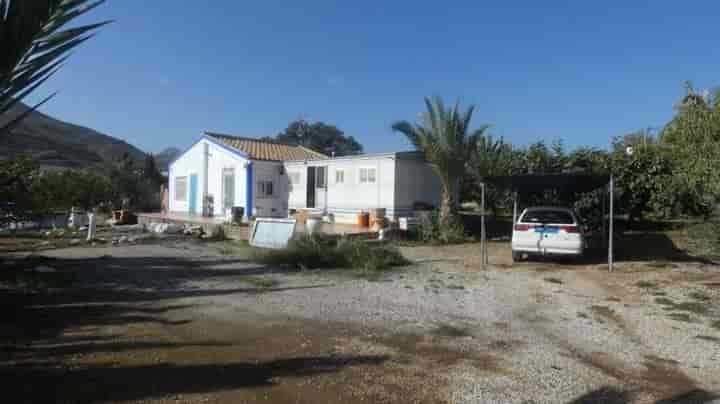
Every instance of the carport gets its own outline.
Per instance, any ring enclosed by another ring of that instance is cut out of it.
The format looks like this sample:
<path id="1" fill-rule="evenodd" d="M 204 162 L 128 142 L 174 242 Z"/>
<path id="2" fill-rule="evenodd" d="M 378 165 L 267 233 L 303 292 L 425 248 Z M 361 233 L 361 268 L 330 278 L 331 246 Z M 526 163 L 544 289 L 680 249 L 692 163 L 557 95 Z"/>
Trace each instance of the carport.
<path id="1" fill-rule="evenodd" d="M 598 189 L 607 188 L 606 198 L 602 198 L 602 212 L 606 211 L 606 205 L 609 205 L 607 222 L 603 217 L 602 224 L 603 243 L 607 245 L 608 270 L 612 273 L 614 264 L 613 249 L 614 215 L 614 180 L 611 174 L 565 173 L 559 174 L 526 174 L 491 177 L 486 181 L 502 189 L 510 190 L 513 195 L 513 227 L 516 223 L 518 218 L 518 203 L 520 196 L 535 193 L 550 191 L 556 191 L 560 193 L 570 193 L 574 194 L 591 192 Z M 485 189 L 486 183 L 481 183 L 481 252 L 483 267 L 488 261 L 487 244 L 485 226 Z M 603 237 L 607 232 L 607 240 Z M 606 232 L 606 222 L 609 224 Z M 609 204 L 605 202 L 609 199 Z"/>

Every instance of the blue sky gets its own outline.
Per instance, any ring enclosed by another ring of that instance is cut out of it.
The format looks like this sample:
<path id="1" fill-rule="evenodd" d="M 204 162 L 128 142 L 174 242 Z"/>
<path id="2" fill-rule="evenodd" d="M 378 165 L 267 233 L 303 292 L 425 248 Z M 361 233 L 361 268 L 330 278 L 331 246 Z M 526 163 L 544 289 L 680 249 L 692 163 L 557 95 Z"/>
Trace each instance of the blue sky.
<path id="1" fill-rule="evenodd" d="M 719 1 L 508 1 L 500 2 L 462 1 L 447 2 L 427 1 L 247 1 L 112 0 L 80 22 L 114 18 L 114 25 L 104 28 L 98 37 L 75 52 L 68 65 L 30 101 L 57 89 L 62 92 L 42 111 L 68 121 L 92 127 L 155 153 L 168 146 L 187 147 L 205 129 L 249 136 L 275 135 L 299 116 L 334 124 L 360 141 L 368 152 L 394 151 L 411 148 L 402 137 L 388 129 L 394 120 L 414 120 L 423 108 L 423 96 L 434 95 L 477 105 L 474 124 L 493 123 L 493 132 L 520 146 L 538 140 L 562 139 L 569 147 L 584 145 L 607 147 L 613 137 L 641 128 L 662 126 L 673 114 L 672 105 L 683 94 L 683 81 L 690 80 L 699 88 L 720 86 Z"/>

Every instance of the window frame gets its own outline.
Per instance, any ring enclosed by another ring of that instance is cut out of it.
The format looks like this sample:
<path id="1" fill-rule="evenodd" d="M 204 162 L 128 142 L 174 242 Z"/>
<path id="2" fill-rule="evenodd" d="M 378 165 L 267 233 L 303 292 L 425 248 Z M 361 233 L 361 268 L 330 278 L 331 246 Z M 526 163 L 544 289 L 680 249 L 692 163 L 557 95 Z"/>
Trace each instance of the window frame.
<path id="1" fill-rule="evenodd" d="M 345 182 L 345 169 L 335 169 L 335 184 L 344 184 Z"/>
<path id="2" fill-rule="evenodd" d="M 359 167 L 358 170 L 358 184 L 376 184 L 378 181 L 377 171 L 377 167 Z M 372 173 L 372 182 L 371 180 L 371 171 Z M 365 174 L 363 177 L 363 173 Z"/>
<path id="3" fill-rule="evenodd" d="M 189 191 L 188 187 L 189 183 L 189 176 L 185 175 L 186 176 L 178 176 L 174 177 L 173 190 L 173 198 L 175 202 L 188 202 L 189 197 L 188 193 Z M 180 186 L 179 188 L 178 183 L 181 179 L 184 182 L 183 186 L 185 191 L 181 194 L 179 192 Z M 181 196 L 181 199 L 177 197 Z"/>
<path id="4" fill-rule="evenodd" d="M 328 185 L 328 166 L 315 166 L 315 189 L 326 189 Z"/>
<path id="5" fill-rule="evenodd" d="M 257 188 L 258 198 L 271 198 L 275 196 L 274 191 L 274 181 L 270 180 L 262 180 L 257 183 L 258 187 Z M 268 194 L 268 187 L 270 192 Z"/>

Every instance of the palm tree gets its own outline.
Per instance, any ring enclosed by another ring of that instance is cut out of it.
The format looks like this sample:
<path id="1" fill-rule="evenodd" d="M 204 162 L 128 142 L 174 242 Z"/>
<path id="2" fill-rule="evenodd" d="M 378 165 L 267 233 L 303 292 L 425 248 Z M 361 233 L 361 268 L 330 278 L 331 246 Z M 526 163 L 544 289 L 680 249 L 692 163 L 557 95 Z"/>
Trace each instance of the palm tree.
<path id="1" fill-rule="evenodd" d="M 111 21 L 63 29 L 67 24 L 76 18 L 103 4 L 106 0 L 0 0 L 0 117 L 50 78 L 68 58 L 68 52 L 92 37 L 97 29 Z M 38 107 L 52 98 L 54 93 L 0 128 L 0 135 L 6 134 L 18 123 Z"/>
<path id="2" fill-rule="evenodd" d="M 475 106 L 470 106 L 466 111 L 460 111 L 459 102 L 453 108 L 446 108 L 440 97 L 425 98 L 427 111 L 421 114 L 420 118 L 416 124 L 405 121 L 400 121 L 393 124 L 392 129 L 405 135 L 416 148 L 423 153 L 425 158 L 431 165 L 441 181 L 443 194 L 439 220 L 441 225 L 448 225 L 454 221 L 457 207 L 460 181 L 464 175 L 467 164 L 475 150 L 478 139 L 481 138 L 490 125 L 484 124 L 478 129 L 471 132 L 469 128 Z"/>

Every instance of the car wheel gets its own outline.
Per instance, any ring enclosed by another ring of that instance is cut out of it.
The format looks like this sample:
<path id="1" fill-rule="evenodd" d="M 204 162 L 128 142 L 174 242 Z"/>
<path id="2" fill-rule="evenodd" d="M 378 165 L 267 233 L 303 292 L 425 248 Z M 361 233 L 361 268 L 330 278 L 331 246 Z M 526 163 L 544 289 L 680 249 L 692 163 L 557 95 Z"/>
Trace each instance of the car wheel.
<path id="1" fill-rule="evenodd" d="M 523 257 L 522 253 L 513 251 L 512 254 L 512 258 L 513 262 L 521 262 Z"/>

